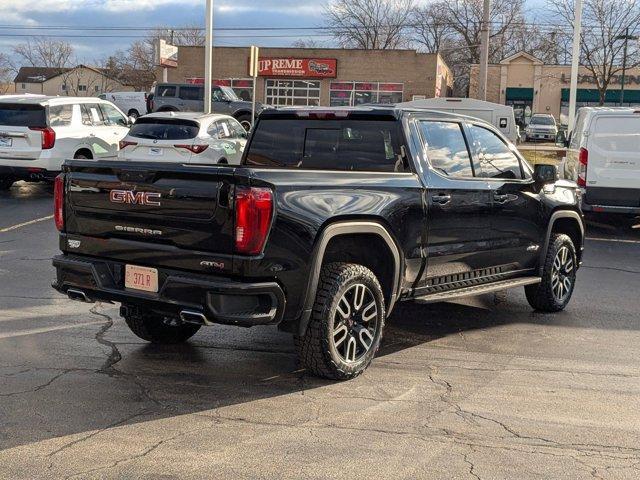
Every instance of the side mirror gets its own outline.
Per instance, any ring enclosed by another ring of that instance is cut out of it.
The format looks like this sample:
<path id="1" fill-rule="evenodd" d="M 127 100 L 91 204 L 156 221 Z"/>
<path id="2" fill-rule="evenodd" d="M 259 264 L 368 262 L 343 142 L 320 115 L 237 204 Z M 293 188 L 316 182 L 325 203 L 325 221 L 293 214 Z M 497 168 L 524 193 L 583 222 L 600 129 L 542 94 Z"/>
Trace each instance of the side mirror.
<path id="1" fill-rule="evenodd" d="M 549 164 L 536 164 L 534 168 L 534 172 L 533 177 L 535 182 L 539 185 L 543 185 L 551 183 L 555 183 L 559 178 L 558 174 L 558 170 L 557 166 Z"/>
<path id="2" fill-rule="evenodd" d="M 558 148 L 567 148 L 568 146 L 568 141 L 566 137 L 566 132 L 564 131 L 558 131 L 557 135 L 556 133 L 555 143 Z"/>

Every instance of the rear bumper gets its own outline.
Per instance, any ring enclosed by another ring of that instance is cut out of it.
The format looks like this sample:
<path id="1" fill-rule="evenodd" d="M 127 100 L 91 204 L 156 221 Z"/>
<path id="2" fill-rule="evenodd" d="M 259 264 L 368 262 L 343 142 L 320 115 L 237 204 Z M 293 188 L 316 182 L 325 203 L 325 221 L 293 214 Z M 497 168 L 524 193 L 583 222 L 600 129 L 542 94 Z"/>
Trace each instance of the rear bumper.
<path id="1" fill-rule="evenodd" d="M 59 292 L 66 294 L 71 290 L 73 296 L 77 298 L 80 292 L 90 301 L 110 301 L 152 309 L 170 316 L 179 317 L 182 311 L 201 313 L 206 319 L 205 323 L 217 323 L 249 327 L 259 325 L 279 324 L 282 319 L 286 302 L 283 290 L 277 282 L 266 282 L 250 283 L 236 281 L 226 278 L 194 274 L 160 268 L 158 272 L 159 288 L 158 293 L 148 293 L 124 288 L 124 263 L 108 261 L 85 257 L 65 255 L 60 255 L 52 260 L 58 276 L 52 286 Z"/>
<path id="2" fill-rule="evenodd" d="M 586 212 L 601 213 L 616 213 L 621 214 L 636 215 L 640 214 L 640 189 L 597 187 L 587 187 L 582 196 L 582 210 Z"/>
<path id="3" fill-rule="evenodd" d="M 21 180 L 38 181 L 45 180 L 52 181 L 61 171 L 49 170 L 36 166 L 23 167 L 7 166 L 0 166 L 0 177 L 11 177 L 17 180 Z"/>

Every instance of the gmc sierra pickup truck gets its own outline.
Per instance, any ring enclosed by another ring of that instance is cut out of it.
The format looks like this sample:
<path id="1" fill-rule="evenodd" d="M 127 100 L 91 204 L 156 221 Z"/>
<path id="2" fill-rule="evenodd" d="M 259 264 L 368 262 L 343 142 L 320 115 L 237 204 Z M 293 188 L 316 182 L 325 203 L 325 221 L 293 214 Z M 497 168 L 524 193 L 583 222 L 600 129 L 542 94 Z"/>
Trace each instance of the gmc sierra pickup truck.
<path id="1" fill-rule="evenodd" d="M 522 286 L 533 309 L 550 312 L 563 310 L 572 296 L 583 249 L 584 225 L 575 184 L 558 179 L 555 167 L 547 165 L 533 169 L 496 128 L 481 121 L 442 112 L 373 107 L 344 109 L 290 108 L 263 112 L 252 133 L 240 167 L 104 161 L 68 161 L 55 184 L 55 221 L 60 233 L 61 254 L 52 260 L 58 275 L 53 288 L 75 300 L 119 302 L 125 322 L 138 337 L 156 343 L 185 342 L 204 325 L 225 324 L 241 326 L 272 325 L 293 334 L 301 364 L 315 374 L 333 379 L 349 379 L 361 373 L 370 363 L 380 345 L 385 322 L 398 301 L 417 299 L 435 302 Z"/>

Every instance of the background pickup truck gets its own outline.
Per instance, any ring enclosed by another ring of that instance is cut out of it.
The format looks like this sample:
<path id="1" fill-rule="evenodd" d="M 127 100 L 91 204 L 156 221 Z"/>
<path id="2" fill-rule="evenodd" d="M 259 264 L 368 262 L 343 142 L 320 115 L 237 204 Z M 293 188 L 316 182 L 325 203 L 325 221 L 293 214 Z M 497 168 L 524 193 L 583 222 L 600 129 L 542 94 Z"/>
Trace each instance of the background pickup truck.
<path id="1" fill-rule="evenodd" d="M 374 108 L 345 109 L 289 109 L 265 111 L 259 118 L 239 167 L 166 164 L 69 161 L 55 183 L 55 216 L 62 254 L 53 259 L 58 275 L 53 287 L 75 300 L 122 302 L 121 314 L 136 336 L 159 343 L 187 341 L 201 326 L 219 323 L 246 326 L 273 324 L 293 334 L 302 365 L 318 375 L 335 379 L 348 379 L 364 371 L 380 346 L 384 324 L 397 301 L 419 298 L 426 301 L 439 301 L 522 286 L 532 307 L 557 312 L 566 306 L 572 294 L 582 254 L 584 227 L 574 183 L 558 181 L 554 166 L 538 166 L 535 171 L 495 128 L 481 121 L 440 112 Z"/>

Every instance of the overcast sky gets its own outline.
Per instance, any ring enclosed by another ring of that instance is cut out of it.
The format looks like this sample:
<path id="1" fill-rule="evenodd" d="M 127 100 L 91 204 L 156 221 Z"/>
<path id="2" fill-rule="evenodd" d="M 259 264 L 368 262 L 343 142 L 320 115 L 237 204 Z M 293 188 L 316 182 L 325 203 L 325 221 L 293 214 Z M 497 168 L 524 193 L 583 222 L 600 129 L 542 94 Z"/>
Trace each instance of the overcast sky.
<path id="1" fill-rule="evenodd" d="M 27 38 L 8 36 L 13 34 L 26 35 L 33 33 L 41 34 L 90 35 L 123 35 L 118 38 L 64 38 L 74 45 L 79 60 L 90 63 L 109 54 L 118 49 L 125 49 L 135 38 L 129 37 L 140 33 L 133 31 L 122 32 L 104 31 L 81 31 L 27 30 L 11 29 L 6 27 L 42 26 L 141 27 L 150 27 L 162 25 L 179 26 L 190 24 L 204 25 L 204 0 L 0 0 L 0 50 L 9 53 L 13 44 L 24 42 Z M 214 20 L 215 27 L 266 27 L 315 26 L 320 25 L 324 2 L 317 0 L 214 0 L 215 9 Z M 215 45 L 249 45 L 253 43 L 266 46 L 290 45 L 296 38 L 256 38 L 242 32 L 219 32 Z M 254 35 L 290 35 L 303 32 L 254 32 Z"/>

